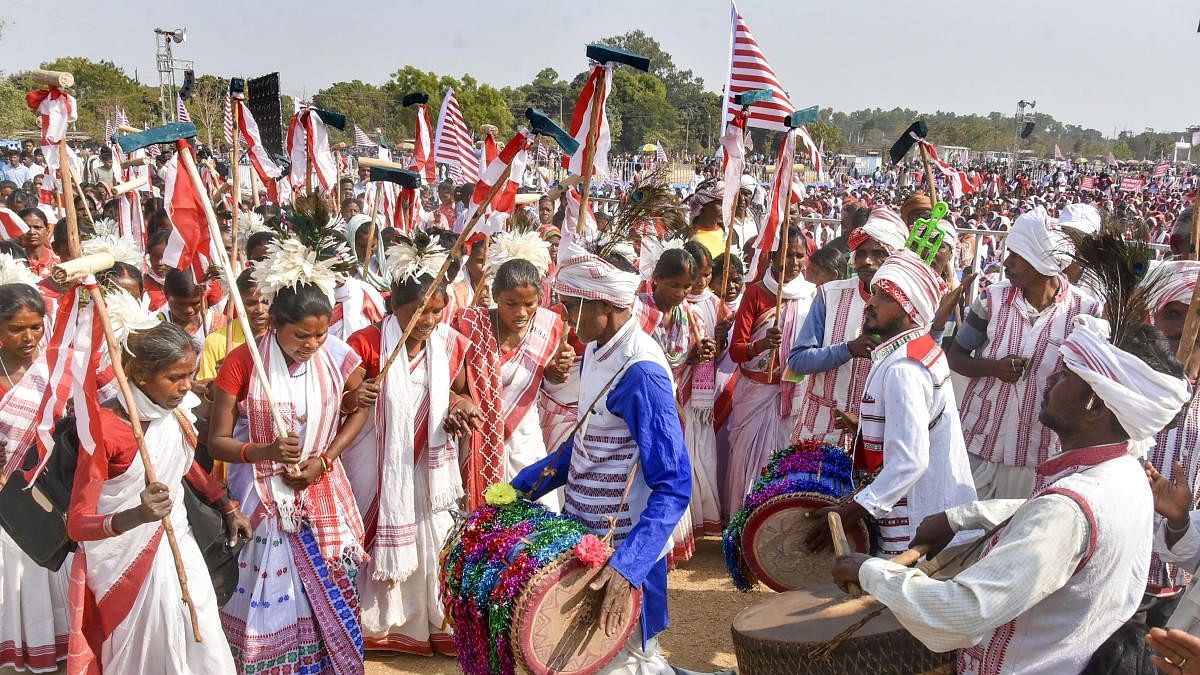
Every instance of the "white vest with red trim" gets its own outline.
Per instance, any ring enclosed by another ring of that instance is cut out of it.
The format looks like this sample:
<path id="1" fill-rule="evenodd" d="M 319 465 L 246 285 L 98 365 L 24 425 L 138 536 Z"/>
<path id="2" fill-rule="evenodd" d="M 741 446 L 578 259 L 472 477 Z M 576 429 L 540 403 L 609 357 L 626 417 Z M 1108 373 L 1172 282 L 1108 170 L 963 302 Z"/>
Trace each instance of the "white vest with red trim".
<path id="1" fill-rule="evenodd" d="M 1011 355 L 1027 358 L 1030 364 L 1022 378 L 1012 385 L 994 377 L 972 378 L 964 393 L 960 407 L 963 433 L 968 451 L 985 460 L 1009 466 L 1036 467 L 1059 450 L 1058 438 L 1039 421 L 1040 406 L 1048 377 L 1063 366 L 1059 347 L 1070 331 L 1075 317 L 1081 314 L 1100 315 L 1100 304 L 1060 276 L 1062 286 L 1052 305 L 1031 324 L 1027 316 L 1028 303 L 1019 289 L 1004 281 L 988 286 L 984 297 L 989 313 L 986 342 L 975 354 L 982 359 L 1001 359 Z"/>
<path id="2" fill-rule="evenodd" d="M 993 630 L 978 645 L 959 651 L 958 673 L 986 675 L 1017 673 L 1080 673 L 1099 647 L 1135 613 L 1143 596 L 1152 546 L 1153 509 L 1152 496 L 1139 461 L 1127 453 L 1125 444 L 1092 448 L 1081 448 L 1059 455 L 1038 467 L 1039 486 L 1030 501 L 1044 494 L 1058 494 L 1070 498 L 1080 509 L 1089 524 L 1089 550 L 1068 583 L 1013 620 Z M 1003 529 L 992 537 L 983 555 L 1000 539 Z"/>
<path id="3" fill-rule="evenodd" d="M 848 447 L 849 434 L 835 428 L 835 407 L 857 416 L 865 382 L 872 362 L 864 358 L 853 358 L 837 368 L 807 376 L 798 421 L 792 435 L 791 443 L 813 438 L 844 447 Z M 819 288 L 825 299 L 825 316 L 822 346 L 827 347 L 853 340 L 860 335 L 866 303 L 859 279 L 855 278 L 828 282 Z"/>

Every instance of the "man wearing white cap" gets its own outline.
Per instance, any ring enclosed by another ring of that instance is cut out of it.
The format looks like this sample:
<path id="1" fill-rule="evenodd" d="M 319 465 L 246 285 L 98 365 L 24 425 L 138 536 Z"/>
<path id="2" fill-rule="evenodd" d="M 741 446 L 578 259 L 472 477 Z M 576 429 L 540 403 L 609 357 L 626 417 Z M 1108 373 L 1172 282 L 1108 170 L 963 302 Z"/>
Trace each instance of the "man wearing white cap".
<path id="1" fill-rule="evenodd" d="M 563 242 L 554 285 L 565 306 L 567 321 L 586 345 L 581 368 L 579 400 L 587 422 L 557 451 L 521 471 L 511 484 L 533 501 L 556 489 L 564 487 L 564 513 L 570 514 L 602 538 L 613 525 L 613 555 L 590 587 L 603 593 L 599 621 L 609 634 L 628 617 L 621 616 L 633 587 L 641 587 L 644 596 L 639 628 L 624 649 L 601 673 L 672 674 L 672 669 L 656 648 L 656 635 L 668 626 L 666 553 L 671 549 L 671 533 L 688 507 L 692 486 L 691 469 L 675 402 L 671 370 L 658 343 L 641 329 L 631 312 L 640 278 L 626 260 L 612 254 L 608 259 L 590 253 L 573 240 Z"/>
<path id="2" fill-rule="evenodd" d="M 871 366 L 870 354 L 880 339 L 862 330 L 863 317 L 875 273 L 891 253 L 904 248 L 909 231 L 897 213 L 885 207 L 878 207 L 872 211 L 865 224 L 848 234 L 847 243 L 852 253 L 856 278 L 826 282 L 818 288 L 807 316 L 795 340 L 790 346 L 788 365 L 791 372 L 808 376 L 796 425 L 791 434 L 791 442 L 815 438 L 846 448 L 852 439 L 838 421 L 839 410 L 857 419 L 864 383 Z"/>
<path id="3" fill-rule="evenodd" d="M 936 652 L 958 649 L 958 673 L 1080 673 L 1104 643 L 1135 613 L 1141 600 L 1150 557 L 1153 500 L 1136 453 L 1172 420 L 1188 397 L 1180 366 L 1162 346 L 1159 332 L 1144 325 L 1130 327 L 1117 347 L 1109 342 L 1109 323 L 1091 316 L 1078 316 L 1061 348 L 1065 365 L 1051 377 L 1038 413 L 1046 426 L 1060 437 L 1062 452 L 1037 467 L 1037 490 L 1027 499 L 978 501 L 954 508 L 923 521 L 913 544 L 927 544 L 935 554 L 961 531 L 982 528 L 993 530 L 978 561 L 949 580 L 934 580 L 920 571 L 875 558 L 856 555 L 839 558 L 834 569 L 835 581 L 854 581 L 889 608 L 908 631 Z"/>
<path id="4" fill-rule="evenodd" d="M 1084 235 L 1095 235 L 1099 233 L 1102 227 L 1102 220 L 1099 212 L 1093 205 L 1081 203 L 1075 203 L 1064 206 L 1057 221 L 1058 227 L 1072 229 Z M 1068 260 L 1063 272 L 1069 281 L 1094 297 L 1101 297 L 1098 288 L 1098 280 L 1091 274 L 1087 274 L 1081 265 L 1073 260 Z"/>
<path id="5" fill-rule="evenodd" d="M 854 456 L 856 468 L 875 475 L 874 480 L 837 509 L 846 528 L 870 516 L 878 525 L 878 536 L 871 549 L 885 557 L 905 552 L 922 519 L 953 506 L 974 501 L 976 497 L 958 418 L 958 410 L 949 386 L 950 372 L 943 353 L 928 331 L 946 287 L 934 270 L 913 253 L 904 248 L 890 256 L 874 275 L 871 298 L 865 310 L 863 331 L 878 335 L 881 341 L 871 354 L 871 369 L 867 377 L 860 408 L 861 417 Z M 808 543 L 816 548 L 829 537 L 826 528 L 817 528 Z"/>
<path id="6" fill-rule="evenodd" d="M 1058 347 L 1067 336 L 1075 316 L 1100 314 L 1099 301 L 1081 292 L 1062 275 L 1064 261 L 1056 255 L 1067 245 L 1067 238 L 1051 224 L 1044 210 L 1039 208 L 1019 216 L 1006 239 L 1008 254 L 1003 263 L 1008 279 L 991 285 L 975 299 L 947 355 L 952 370 L 971 379 L 960 399 L 963 434 L 971 460 L 976 488 L 981 498 L 1027 498 L 1033 488 L 1036 467 L 1057 451 L 1057 439 L 1038 419 L 1038 408 L 1049 377 L 1063 363 Z"/>

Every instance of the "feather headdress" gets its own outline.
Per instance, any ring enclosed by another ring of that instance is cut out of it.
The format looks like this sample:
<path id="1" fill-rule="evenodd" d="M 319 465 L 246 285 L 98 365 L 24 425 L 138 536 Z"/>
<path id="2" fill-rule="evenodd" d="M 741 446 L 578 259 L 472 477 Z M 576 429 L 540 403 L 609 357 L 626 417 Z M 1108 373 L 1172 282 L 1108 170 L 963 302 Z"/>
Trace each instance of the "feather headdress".
<path id="1" fill-rule="evenodd" d="M 492 277 L 500 266 L 512 259 L 524 259 L 532 264 L 543 278 L 548 271 L 551 260 L 550 255 L 550 244 L 542 238 L 538 232 L 533 230 L 517 231 L 498 232 L 493 238 L 488 250 L 487 267 L 487 274 Z"/>
<path id="2" fill-rule="evenodd" d="M 440 241 L 421 230 L 416 230 L 411 237 L 399 236 L 394 244 L 387 250 L 386 261 L 391 281 L 395 282 L 416 280 L 426 276 L 435 277 L 449 256 L 449 251 L 441 245 Z"/>
<path id="3" fill-rule="evenodd" d="M 277 232 L 280 239 L 294 239 L 315 255 L 316 259 L 329 264 L 335 272 L 351 272 L 357 268 L 358 261 L 345 240 L 344 227 L 331 218 L 324 198 L 318 194 L 309 194 L 295 199 L 293 209 L 281 223 Z"/>
<path id="4" fill-rule="evenodd" d="M 37 286 L 40 280 L 38 276 L 32 273 L 25 261 L 6 253 L 0 253 L 0 285 L 6 284 L 23 283 L 32 286 Z"/>
<path id="5" fill-rule="evenodd" d="M 237 245 L 240 249 L 244 250 L 249 237 L 259 232 L 271 231 L 271 228 L 267 227 L 263 216 L 252 211 L 240 211 L 238 221 L 238 240 Z"/>
<path id="6" fill-rule="evenodd" d="M 332 225 L 324 199 L 319 195 L 312 194 L 296 198 L 293 210 L 277 231 L 279 237 L 268 245 L 268 256 L 263 260 L 253 264 L 253 277 L 264 297 L 270 301 L 284 288 L 295 288 L 305 285 L 317 286 L 333 302 L 336 287 L 341 283 L 346 272 L 356 269 L 357 261 L 347 245 L 343 233 Z"/>
<path id="7" fill-rule="evenodd" d="M 1152 311 L 1158 287 L 1167 280 L 1164 275 L 1148 274 L 1155 252 L 1147 242 L 1126 240 L 1118 234 L 1085 235 L 1074 229 L 1064 229 L 1064 233 L 1068 236 L 1075 249 L 1072 256 L 1094 280 L 1095 290 L 1103 306 L 1105 316 L 1111 327 L 1111 342 L 1118 345 L 1128 330 L 1143 323 Z"/>
<path id="8" fill-rule="evenodd" d="M 629 192 L 613 217 L 605 224 L 595 242 L 584 242 L 584 247 L 601 258 L 630 246 L 640 238 L 640 234 L 648 228 L 661 231 L 664 239 L 680 239 L 685 241 L 691 237 L 692 232 L 684 214 L 685 209 L 676 204 L 676 195 L 666 182 L 664 174 L 655 171 L 645 182 Z"/>
<path id="9" fill-rule="evenodd" d="M 685 241 L 681 239 L 673 239 L 663 240 L 651 235 L 642 239 L 638 265 L 640 274 L 643 279 L 651 279 L 655 268 L 659 260 L 668 249 L 683 249 Z"/>
<path id="10" fill-rule="evenodd" d="M 131 238 L 122 237 L 115 227 L 115 223 L 110 220 L 102 220 L 96 222 L 96 235 L 81 242 L 81 251 L 83 255 L 90 255 L 100 253 L 108 253 L 118 262 L 126 263 L 137 268 L 141 267 L 144 257 Z M 106 222 L 112 223 L 114 227 L 110 228 L 101 224 Z"/>
<path id="11" fill-rule="evenodd" d="M 107 311 L 114 335 L 117 341 L 128 351 L 127 341 L 133 332 L 151 329 L 158 325 L 161 321 L 158 316 L 151 312 L 136 299 L 122 288 L 112 288 L 105 291 L 104 295 Z"/>

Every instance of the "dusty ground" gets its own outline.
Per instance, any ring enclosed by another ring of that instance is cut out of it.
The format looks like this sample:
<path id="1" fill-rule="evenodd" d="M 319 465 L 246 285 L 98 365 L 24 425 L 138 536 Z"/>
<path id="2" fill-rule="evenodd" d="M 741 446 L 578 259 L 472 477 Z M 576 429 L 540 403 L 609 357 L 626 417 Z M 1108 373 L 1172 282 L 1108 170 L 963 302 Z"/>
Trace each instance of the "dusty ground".
<path id="1" fill-rule="evenodd" d="M 695 557 L 669 575 L 669 603 L 672 625 L 660 638 L 661 647 L 673 665 L 703 672 L 737 665 L 729 629 L 735 614 L 771 592 L 761 587 L 745 595 L 734 590 L 724 566 L 719 537 L 709 537 L 698 543 Z M 459 672 L 455 660 L 443 657 L 421 657 L 368 655 L 367 675 L 399 674 L 428 675 L 454 675 Z"/>

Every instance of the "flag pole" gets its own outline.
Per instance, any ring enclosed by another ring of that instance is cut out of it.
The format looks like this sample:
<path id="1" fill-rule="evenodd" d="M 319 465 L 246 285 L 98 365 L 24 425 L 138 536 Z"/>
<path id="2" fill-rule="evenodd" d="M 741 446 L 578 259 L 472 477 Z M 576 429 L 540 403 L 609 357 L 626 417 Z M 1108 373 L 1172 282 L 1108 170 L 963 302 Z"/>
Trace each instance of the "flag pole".
<path id="1" fill-rule="evenodd" d="M 241 273 L 238 264 L 239 256 L 239 246 L 238 242 L 240 207 L 240 145 L 239 140 L 240 130 L 239 119 L 240 115 L 233 111 L 232 94 L 227 94 L 231 111 L 232 125 L 232 143 L 230 160 L 233 189 L 231 234 L 232 252 L 229 273 L 235 277 L 227 280 L 229 293 L 239 293 L 236 283 L 236 276 Z M 233 322 L 236 315 L 236 305 L 232 302 L 226 301 L 226 356 L 233 351 Z M 244 342 L 252 343 L 253 335 L 244 335 Z"/>
<path id="2" fill-rule="evenodd" d="M 607 71 L 596 78 L 592 97 L 589 103 L 590 120 L 583 160 L 580 203 L 580 216 L 576 225 L 576 235 L 583 235 L 586 220 L 585 215 L 589 197 L 598 137 L 600 132 L 601 118 L 604 112 L 600 107 L 606 93 Z"/>

